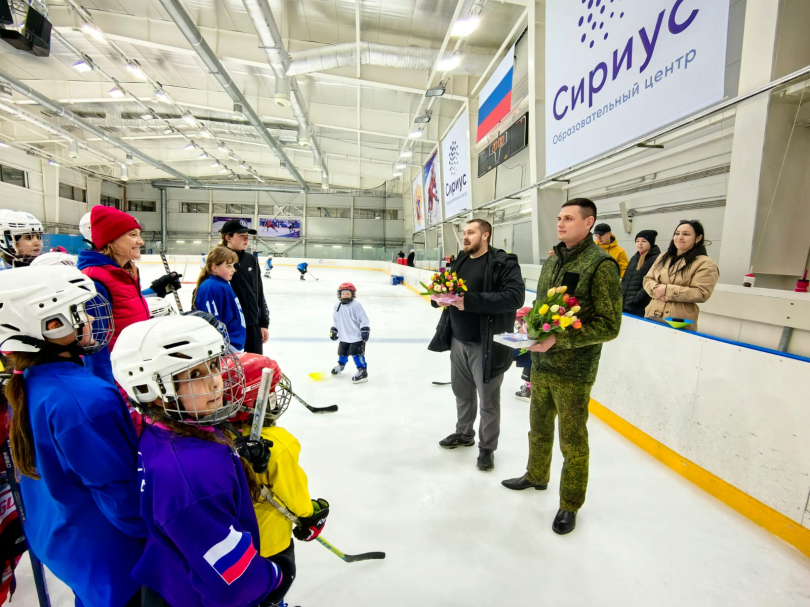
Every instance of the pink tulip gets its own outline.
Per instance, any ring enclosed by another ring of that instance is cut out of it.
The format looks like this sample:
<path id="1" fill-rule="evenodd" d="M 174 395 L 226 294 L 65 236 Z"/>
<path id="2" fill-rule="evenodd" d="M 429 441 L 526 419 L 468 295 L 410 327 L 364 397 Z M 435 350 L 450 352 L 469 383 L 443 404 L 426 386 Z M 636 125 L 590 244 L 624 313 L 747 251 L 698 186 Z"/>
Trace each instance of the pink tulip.
<path id="1" fill-rule="evenodd" d="M 546 332 L 550 331 L 551 327 L 548 323 L 545 323 L 542 328 L 544 329 L 542 330 Z"/>

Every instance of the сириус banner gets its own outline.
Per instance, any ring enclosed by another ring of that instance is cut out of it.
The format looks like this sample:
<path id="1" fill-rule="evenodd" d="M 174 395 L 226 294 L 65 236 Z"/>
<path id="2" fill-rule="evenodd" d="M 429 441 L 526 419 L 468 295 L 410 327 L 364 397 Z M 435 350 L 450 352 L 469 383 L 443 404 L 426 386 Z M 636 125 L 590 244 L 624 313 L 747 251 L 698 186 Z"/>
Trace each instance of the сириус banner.
<path id="1" fill-rule="evenodd" d="M 438 154 L 438 150 L 431 155 L 424 167 L 424 187 L 423 194 L 425 213 L 427 219 L 426 223 L 428 227 L 436 225 L 442 222 L 441 197 L 441 181 Z"/>
<path id="2" fill-rule="evenodd" d="M 420 172 L 413 181 L 412 186 L 412 198 L 414 213 L 414 232 L 420 231 L 425 229 L 425 215 L 422 185 L 422 174 Z"/>
<path id="3" fill-rule="evenodd" d="M 457 214 L 472 209 L 471 194 L 470 154 L 469 117 L 467 112 L 465 111 L 450 130 L 442 141 L 442 171 L 444 178 L 444 200 L 445 218 L 449 218 Z"/>
<path id="4" fill-rule="evenodd" d="M 546 175 L 551 174 L 598 155 L 700 110 L 723 98 L 729 5 L 726 0 L 546 0 Z"/>

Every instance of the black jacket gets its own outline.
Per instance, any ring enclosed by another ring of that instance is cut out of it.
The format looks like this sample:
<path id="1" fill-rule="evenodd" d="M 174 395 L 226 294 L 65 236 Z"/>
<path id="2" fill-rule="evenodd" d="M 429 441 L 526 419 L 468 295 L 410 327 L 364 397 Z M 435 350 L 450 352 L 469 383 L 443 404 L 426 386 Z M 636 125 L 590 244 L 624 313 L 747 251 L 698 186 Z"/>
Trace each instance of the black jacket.
<path id="1" fill-rule="evenodd" d="M 516 255 L 507 253 L 501 249 L 490 248 L 490 253 L 485 272 L 483 293 L 465 293 L 464 298 L 465 311 L 479 314 L 482 340 L 484 373 L 485 383 L 505 372 L 513 362 L 512 349 L 493 342 L 494 335 L 505 332 L 514 332 L 514 325 L 517 311 L 525 302 L 525 287 Z M 435 335 L 427 349 L 440 353 L 451 349 L 452 331 L 448 310 L 444 308 Z M 456 273 L 470 256 L 462 252 L 450 269 Z M 435 302 L 431 302 L 434 307 L 439 307 Z"/>
<path id="2" fill-rule="evenodd" d="M 656 245 L 651 248 L 646 257 L 643 266 L 639 271 L 637 268 L 640 256 L 637 252 L 630 260 L 629 264 L 623 277 L 621 285 L 623 301 L 623 312 L 637 316 L 644 317 L 645 308 L 652 299 L 643 289 L 643 280 L 661 253 L 660 248 Z"/>
<path id="3" fill-rule="evenodd" d="M 414 267 L 415 254 L 416 253 L 412 252 L 407 256 L 407 265 L 410 267 Z"/>
<path id="4" fill-rule="evenodd" d="M 236 271 L 230 283 L 240 302 L 244 316 L 246 326 L 253 326 L 258 325 L 263 328 L 269 328 L 269 313 L 263 292 L 263 286 L 258 263 L 253 255 L 244 251 L 235 251 L 239 258 L 235 265 Z"/>

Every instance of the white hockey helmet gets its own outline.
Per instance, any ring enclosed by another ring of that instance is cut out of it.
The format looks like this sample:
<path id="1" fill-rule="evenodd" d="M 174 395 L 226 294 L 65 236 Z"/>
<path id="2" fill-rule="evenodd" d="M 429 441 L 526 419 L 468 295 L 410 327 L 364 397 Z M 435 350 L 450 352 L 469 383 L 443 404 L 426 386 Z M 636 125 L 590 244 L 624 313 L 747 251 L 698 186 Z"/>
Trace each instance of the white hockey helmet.
<path id="1" fill-rule="evenodd" d="M 11 352 L 36 352 L 46 349 L 60 348 L 80 354 L 92 354 L 107 346 L 113 331 L 113 324 L 111 307 L 104 297 L 97 294 L 93 281 L 74 267 L 58 265 L 21 268 L 0 272 L 0 350 Z M 46 341 L 46 338 L 60 339 L 75 334 L 75 342 L 63 347 Z M 47 323 L 55 319 L 62 323 L 61 327 L 48 330 Z M 83 336 L 87 324 L 90 325 L 90 339 Z"/>
<path id="2" fill-rule="evenodd" d="M 164 298 L 158 297 L 145 297 L 151 318 L 156 318 L 164 316 L 174 315 L 176 313 L 170 301 Z"/>
<path id="3" fill-rule="evenodd" d="M 201 317 L 181 316 L 155 318 L 128 326 L 120 334 L 111 357 L 113 373 L 118 384 L 124 389 L 131 400 L 142 405 L 161 408 L 164 415 L 170 419 L 191 425 L 215 425 L 228 419 L 241 405 L 245 389 L 244 372 L 238 358 L 229 351 L 220 332 Z"/>
<path id="4" fill-rule="evenodd" d="M 79 223 L 79 230 L 85 240 L 92 242 L 91 221 L 91 213 L 87 212 L 81 219 Z"/>
<path id="5" fill-rule="evenodd" d="M 48 252 L 40 255 L 31 262 L 30 266 L 33 267 L 39 266 L 60 265 L 77 267 L 77 258 L 74 256 L 67 253 L 57 252 Z"/>
<path id="6" fill-rule="evenodd" d="M 0 212 L 0 251 L 14 258 L 20 257 L 17 251 L 16 242 L 21 236 L 31 234 L 38 234 L 42 237 L 43 231 L 41 222 L 35 217 L 29 213 L 25 212 L 2 209 Z"/>

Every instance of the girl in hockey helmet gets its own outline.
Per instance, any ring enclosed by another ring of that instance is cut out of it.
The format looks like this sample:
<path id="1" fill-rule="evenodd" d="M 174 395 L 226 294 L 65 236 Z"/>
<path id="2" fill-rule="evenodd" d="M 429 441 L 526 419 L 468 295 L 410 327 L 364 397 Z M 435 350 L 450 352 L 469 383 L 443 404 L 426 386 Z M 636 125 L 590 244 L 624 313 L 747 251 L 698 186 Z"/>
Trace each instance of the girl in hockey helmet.
<path id="1" fill-rule="evenodd" d="M 512 352 L 517 367 L 522 368 L 522 377 L 523 382 L 520 388 L 515 394 L 517 398 L 524 400 L 530 400 L 531 396 L 531 386 L 530 382 L 531 366 L 531 352 L 520 353 L 520 350 L 516 349 Z M 528 306 L 518 310 L 516 314 L 516 330 L 520 333 L 527 333 L 526 322 L 526 317 L 532 309 Z"/>
<path id="2" fill-rule="evenodd" d="M 42 243 L 43 231 L 41 223 L 32 215 L 28 213 L 1 209 L 0 214 L 0 270 L 28 266 L 42 251 Z"/>
<path id="3" fill-rule="evenodd" d="M 368 382 L 367 363 L 365 357 L 365 345 L 369 338 L 370 332 L 370 321 L 361 303 L 356 300 L 356 287 L 351 283 L 347 282 L 341 284 L 338 289 L 337 294 L 339 301 L 336 305 L 333 314 L 333 325 L 330 330 L 330 337 L 334 342 L 340 339 L 338 351 L 338 365 L 332 369 L 332 374 L 337 375 L 343 371 L 350 355 L 352 356 L 358 372 L 352 377 L 352 382 L 356 384 Z"/>
<path id="4" fill-rule="evenodd" d="M 73 267 L 57 265 L 15 269 L 0 273 L 0 350 L 8 352 L 14 371 L 5 391 L 13 413 L 10 434 L 15 466 L 23 476 L 20 484 L 27 515 L 25 531 L 30 548 L 46 566 L 76 594 L 78 605 L 99 607 L 139 605 L 140 585 L 129 575 L 142 553 L 146 531 L 139 512 L 139 487 L 136 469 L 137 441 L 135 430 L 117 389 L 86 371 L 80 358 L 105 346 L 109 338 L 109 305 L 98 297 L 93 282 Z"/>
<path id="5" fill-rule="evenodd" d="M 147 605 L 226 607 L 271 605 L 286 592 L 294 579 L 295 567 L 291 559 L 278 555 L 269 560 L 257 554 L 260 538 L 253 502 L 260 492 L 252 469 L 265 470 L 269 459 L 268 445 L 239 438 L 235 446 L 217 427 L 238 409 L 245 390 L 243 370 L 237 358 L 229 352 L 222 334 L 201 317 L 190 315 L 157 318 L 129 326 L 122 332 L 111 360 L 116 379 L 143 412 L 147 423 L 140 441 L 138 466 L 141 485 L 141 511 L 149 532 L 145 550 L 132 575 L 151 590 Z M 240 462 L 240 455 L 250 458 Z"/>

